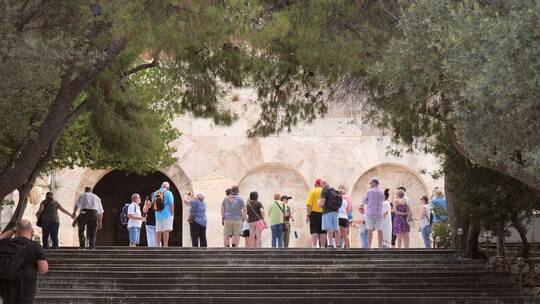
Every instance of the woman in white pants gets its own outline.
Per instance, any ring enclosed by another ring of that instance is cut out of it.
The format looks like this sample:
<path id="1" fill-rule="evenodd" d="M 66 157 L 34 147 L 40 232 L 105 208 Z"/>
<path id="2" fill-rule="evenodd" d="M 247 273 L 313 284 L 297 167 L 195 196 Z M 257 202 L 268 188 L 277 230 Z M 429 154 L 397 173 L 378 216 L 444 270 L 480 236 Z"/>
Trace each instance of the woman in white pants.
<path id="1" fill-rule="evenodd" d="M 383 220 L 382 224 L 383 236 L 383 248 L 391 248 L 392 246 L 391 242 L 392 238 L 392 220 L 391 218 L 392 208 L 388 199 L 389 197 L 389 189 L 385 189 L 384 193 L 385 197 L 385 201 L 383 203 Z"/>

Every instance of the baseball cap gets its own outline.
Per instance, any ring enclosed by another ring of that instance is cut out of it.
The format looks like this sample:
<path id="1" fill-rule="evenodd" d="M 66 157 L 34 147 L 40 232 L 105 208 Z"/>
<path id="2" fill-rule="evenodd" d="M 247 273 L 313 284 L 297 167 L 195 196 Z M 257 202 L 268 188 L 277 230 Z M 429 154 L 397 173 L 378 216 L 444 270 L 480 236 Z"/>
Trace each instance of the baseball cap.
<path id="1" fill-rule="evenodd" d="M 323 181 L 319 178 L 317 179 L 316 179 L 314 183 L 316 186 L 320 186 L 322 182 Z"/>
<path id="2" fill-rule="evenodd" d="M 287 196 L 285 195 L 281 197 L 281 200 L 288 199 L 292 199 L 292 197 L 291 196 Z"/>

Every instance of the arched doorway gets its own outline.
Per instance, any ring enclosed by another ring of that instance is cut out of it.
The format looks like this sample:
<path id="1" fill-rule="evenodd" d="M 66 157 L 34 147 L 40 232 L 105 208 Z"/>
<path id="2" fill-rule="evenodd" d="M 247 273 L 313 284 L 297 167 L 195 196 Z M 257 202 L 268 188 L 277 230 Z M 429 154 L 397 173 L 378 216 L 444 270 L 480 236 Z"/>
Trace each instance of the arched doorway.
<path id="1" fill-rule="evenodd" d="M 266 163 L 254 169 L 245 176 L 239 183 L 240 195 L 247 200 L 251 191 L 257 191 L 259 195 L 259 200 L 267 211 L 273 201 L 273 196 L 276 193 L 293 197 L 289 203 L 294 221 L 290 237 L 290 243 L 289 247 L 308 247 L 309 226 L 305 222 L 306 213 L 305 204 L 305 199 L 309 189 L 308 184 L 299 172 L 289 166 L 277 163 Z M 269 230 L 268 232 L 263 233 L 263 247 L 269 247 L 271 243 L 271 234 Z M 294 238 L 294 231 L 297 232 L 298 238 Z"/>
<path id="2" fill-rule="evenodd" d="M 146 196 L 150 196 L 152 192 L 157 190 L 164 181 L 169 182 L 175 201 L 175 213 L 173 231 L 170 238 L 170 246 L 182 246 L 182 206 L 180 193 L 175 184 L 164 174 L 158 171 L 145 175 L 138 175 L 119 170 L 113 170 L 101 178 L 94 188 L 94 193 L 99 196 L 102 200 L 104 211 L 103 229 L 98 232 L 96 245 L 101 246 L 127 246 L 129 242 L 127 227 L 120 224 L 120 214 L 124 204 L 130 202 L 132 193 L 139 193 L 143 202 Z M 143 225 L 141 232 L 141 246 L 146 246 L 146 232 Z"/>
<path id="3" fill-rule="evenodd" d="M 379 188 L 382 190 L 388 188 L 390 193 L 389 199 L 392 200 L 396 192 L 398 187 L 403 186 L 407 189 L 406 195 L 411 199 L 413 215 L 417 218 L 421 208 L 420 201 L 421 196 L 427 195 L 427 188 L 424 182 L 412 169 L 400 164 L 388 163 L 384 163 L 373 168 L 365 172 L 359 177 L 352 190 L 353 199 L 356 199 L 353 215 L 355 217 L 359 216 L 358 205 L 368 189 L 368 184 L 371 178 L 377 177 L 380 182 Z M 418 227 L 416 223 L 411 223 L 410 243 L 410 247 L 423 247 L 423 243 L 421 235 L 418 231 Z M 352 240 L 354 246 L 359 246 L 359 239 L 355 237 Z M 358 235 L 358 229 L 352 229 L 355 230 L 354 235 Z M 376 244 L 376 235 L 372 244 Z"/>

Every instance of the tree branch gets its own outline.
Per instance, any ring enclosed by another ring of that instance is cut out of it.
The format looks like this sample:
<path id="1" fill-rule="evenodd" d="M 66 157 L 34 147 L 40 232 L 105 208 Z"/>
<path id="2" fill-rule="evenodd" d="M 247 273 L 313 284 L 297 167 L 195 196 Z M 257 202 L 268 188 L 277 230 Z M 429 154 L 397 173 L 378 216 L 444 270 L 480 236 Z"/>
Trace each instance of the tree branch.
<path id="1" fill-rule="evenodd" d="M 146 69 L 150 69 L 158 66 L 159 65 L 157 57 L 152 60 L 152 62 L 140 65 L 128 71 L 124 72 L 122 72 L 122 80 L 128 77 L 141 71 Z"/>

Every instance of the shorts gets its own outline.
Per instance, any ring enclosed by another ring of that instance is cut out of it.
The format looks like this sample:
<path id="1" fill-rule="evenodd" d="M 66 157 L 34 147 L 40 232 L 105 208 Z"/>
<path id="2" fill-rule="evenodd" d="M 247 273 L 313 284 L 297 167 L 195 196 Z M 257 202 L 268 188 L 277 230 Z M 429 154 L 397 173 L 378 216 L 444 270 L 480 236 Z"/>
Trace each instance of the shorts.
<path id="1" fill-rule="evenodd" d="M 365 218 L 366 226 L 366 230 L 372 230 L 370 231 L 377 230 L 382 230 L 382 227 L 383 217 L 377 217 L 375 218 L 367 216 Z"/>
<path id="2" fill-rule="evenodd" d="M 173 221 L 174 217 L 172 216 L 162 220 L 156 220 L 156 232 L 169 232 L 173 230 Z"/>
<path id="3" fill-rule="evenodd" d="M 243 234 L 243 227 L 242 220 L 240 219 L 236 220 L 232 219 L 225 219 L 224 222 L 224 231 L 223 235 L 226 236 L 239 236 Z"/>
<path id="4" fill-rule="evenodd" d="M 349 223 L 348 219 L 340 218 L 339 219 L 339 226 L 341 227 L 348 228 Z"/>
<path id="5" fill-rule="evenodd" d="M 140 232 L 141 228 L 139 227 L 128 227 L 129 236 L 130 242 L 130 244 L 139 244 L 140 238 Z"/>
<path id="6" fill-rule="evenodd" d="M 320 212 L 311 212 L 309 216 L 310 224 L 310 234 L 324 234 L 327 232 L 322 229 L 322 213 Z"/>
<path id="7" fill-rule="evenodd" d="M 337 211 L 336 212 L 332 212 L 324 213 L 322 216 L 322 229 L 325 230 L 332 230 L 336 231 L 339 230 L 338 221 L 339 215 Z"/>

